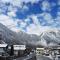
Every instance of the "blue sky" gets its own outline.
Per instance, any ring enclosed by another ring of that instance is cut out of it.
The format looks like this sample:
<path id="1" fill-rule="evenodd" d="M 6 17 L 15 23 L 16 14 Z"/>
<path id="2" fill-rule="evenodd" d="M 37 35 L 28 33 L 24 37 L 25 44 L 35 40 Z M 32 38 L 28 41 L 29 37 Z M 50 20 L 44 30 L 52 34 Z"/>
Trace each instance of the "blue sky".
<path id="1" fill-rule="evenodd" d="M 52 28 L 57 28 L 58 29 L 59 28 L 60 30 L 60 0 L 1 0 L 0 3 L 0 19 L 1 17 L 0 22 L 1 23 L 3 24 L 12 30 L 15 31 L 20 31 L 21 30 L 27 32 L 27 33 L 38 34 L 42 31 Z"/>

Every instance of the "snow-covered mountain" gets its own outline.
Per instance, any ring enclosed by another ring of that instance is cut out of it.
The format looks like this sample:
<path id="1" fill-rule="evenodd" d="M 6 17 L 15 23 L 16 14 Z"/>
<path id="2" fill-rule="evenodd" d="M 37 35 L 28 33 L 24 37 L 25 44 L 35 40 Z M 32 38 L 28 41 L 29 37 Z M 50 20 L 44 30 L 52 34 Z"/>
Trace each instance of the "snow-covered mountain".
<path id="1" fill-rule="evenodd" d="M 12 31 L 2 24 L 0 22 L 0 42 L 1 40 L 5 42 L 6 43 L 11 44 L 20 43 L 16 41 L 18 40 L 17 37 L 16 33 Z"/>
<path id="2" fill-rule="evenodd" d="M 19 36 L 20 39 L 23 43 L 24 44 L 36 45 L 49 46 L 54 46 L 58 44 L 60 44 L 60 30 L 58 29 L 52 29 L 45 31 L 40 34 L 40 36 L 39 36 L 32 34 L 28 34 L 23 32 L 19 32 L 18 34 L 20 37 Z"/>
<path id="3" fill-rule="evenodd" d="M 19 38 L 23 44 L 35 45 L 36 47 L 36 45 L 49 46 L 53 46 L 54 44 L 54 46 L 58 44 L 60 44 L 60 30 L 56 30 L 58 29 L 54 30 L 56 31 L 52 30 L 46 31 L 41 33 L 40 36 L 39 36 L 32 34 L 28 34 L 24 32 L 20 31 L 18 34 Z"/>
<path id="4" fill-rule="evenodd" d="M 47 46 L 51 46 L 55 45 L 60 44 L 60 30 L 59 29 L 55 29 L 54 31 L 54 29 L 50 29 L 50 30 L 43 32 L 40 37 L 41 41 L 39 42 L 43 43 L 43 45 Z"/>
<path id="5" fill-rule="evenodd" d="M 39 39 L 40 38 L 36 35 L 30 35 L 26 33 L 21 31 L 18 33 L 12 31 L 2 24 L 0 22 L 0 43 L 1 41 L 9 44 L 30 44 L 35 45 L 35 44 Z M 34 44 L 34 42 L 35 42 L 35 43 Z"/>
<path id="6" fill-rule="evenodd" d="M 20 40 L 23 44 L 30 45 L 36 45 L 37 41 L 39 41 L 39 39 L 40 41 L 39 36 L 32 34 L 28 34 L 24 32 L 20 31 L 18 34 Z"/>
<path id="7" fill-rule="evenodd" d="M 46 46 L 50 46 L 60 44 L 60 30 L 58 29 L 53 30 L 53 29 L 46 31 L 43 32 L 39 35 L 41 36 L 38 36 L 34 34 L 28 34 L 25 32 L 20 31 L 20 32 L 17 33 L 12 31 L 0 23 L 0 40 L 1 40 L 6 43 L 11 44 L 23 44 L 36 46 L 39 45 Z"/>

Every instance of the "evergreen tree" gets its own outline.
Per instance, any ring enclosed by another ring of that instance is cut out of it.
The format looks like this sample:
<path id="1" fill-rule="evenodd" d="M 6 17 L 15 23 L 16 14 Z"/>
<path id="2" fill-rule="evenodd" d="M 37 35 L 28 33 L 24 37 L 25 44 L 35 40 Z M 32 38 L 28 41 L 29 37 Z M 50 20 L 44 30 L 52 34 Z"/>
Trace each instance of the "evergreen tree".
<path id="1" fill-rule="evenodd" d="M 11 45 L 10 56 L 13 56 L 14 54 L 14 49 L 13 45 Z"/>

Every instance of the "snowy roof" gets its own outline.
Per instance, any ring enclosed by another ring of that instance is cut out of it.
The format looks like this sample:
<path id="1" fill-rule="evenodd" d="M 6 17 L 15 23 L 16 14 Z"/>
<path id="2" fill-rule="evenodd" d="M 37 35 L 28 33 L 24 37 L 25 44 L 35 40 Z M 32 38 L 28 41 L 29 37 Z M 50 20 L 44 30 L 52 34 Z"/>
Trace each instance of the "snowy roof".
<path id="1" fill-rule="evenodd" d="M 36 50 L 44 50 L 44 48 L 36 48 Z"/>
<path id="2" fill-rule="evenodd" d="M 25 50 L 26 48 L 26 46 L 24 45 L 14 45 L 14 50 Z"/>
<path id="3" fill-rule="evenodd" d="M 6 47 L 8 45 L 6 44 L 0 44 L 0 49 L 2 47 Z"/>

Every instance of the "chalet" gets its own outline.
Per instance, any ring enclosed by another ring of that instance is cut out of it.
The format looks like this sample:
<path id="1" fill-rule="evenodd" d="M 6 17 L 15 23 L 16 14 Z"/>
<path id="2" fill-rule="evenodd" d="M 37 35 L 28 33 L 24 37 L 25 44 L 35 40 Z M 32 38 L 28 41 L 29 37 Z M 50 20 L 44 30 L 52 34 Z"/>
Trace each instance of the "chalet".
<path id="1" fill-rule="evenodd" d="M 8 44 L 0 44 L 0 56 L 2 56 L 5 52 L 7 45 Z"/>
<path id="2" fill-rule="evenodd" d="M 25 45 L 13 45 L 14 49 L 14 55 L 17 56 L 22 56 L 24 53 L 24 49 L 25 51 L 26 47 Z"/>
<path id="3" fill-rule="evenodd" d="M 36 48 L 36 55 L 42 55 L 44 52 L 44 48 Z"/>

